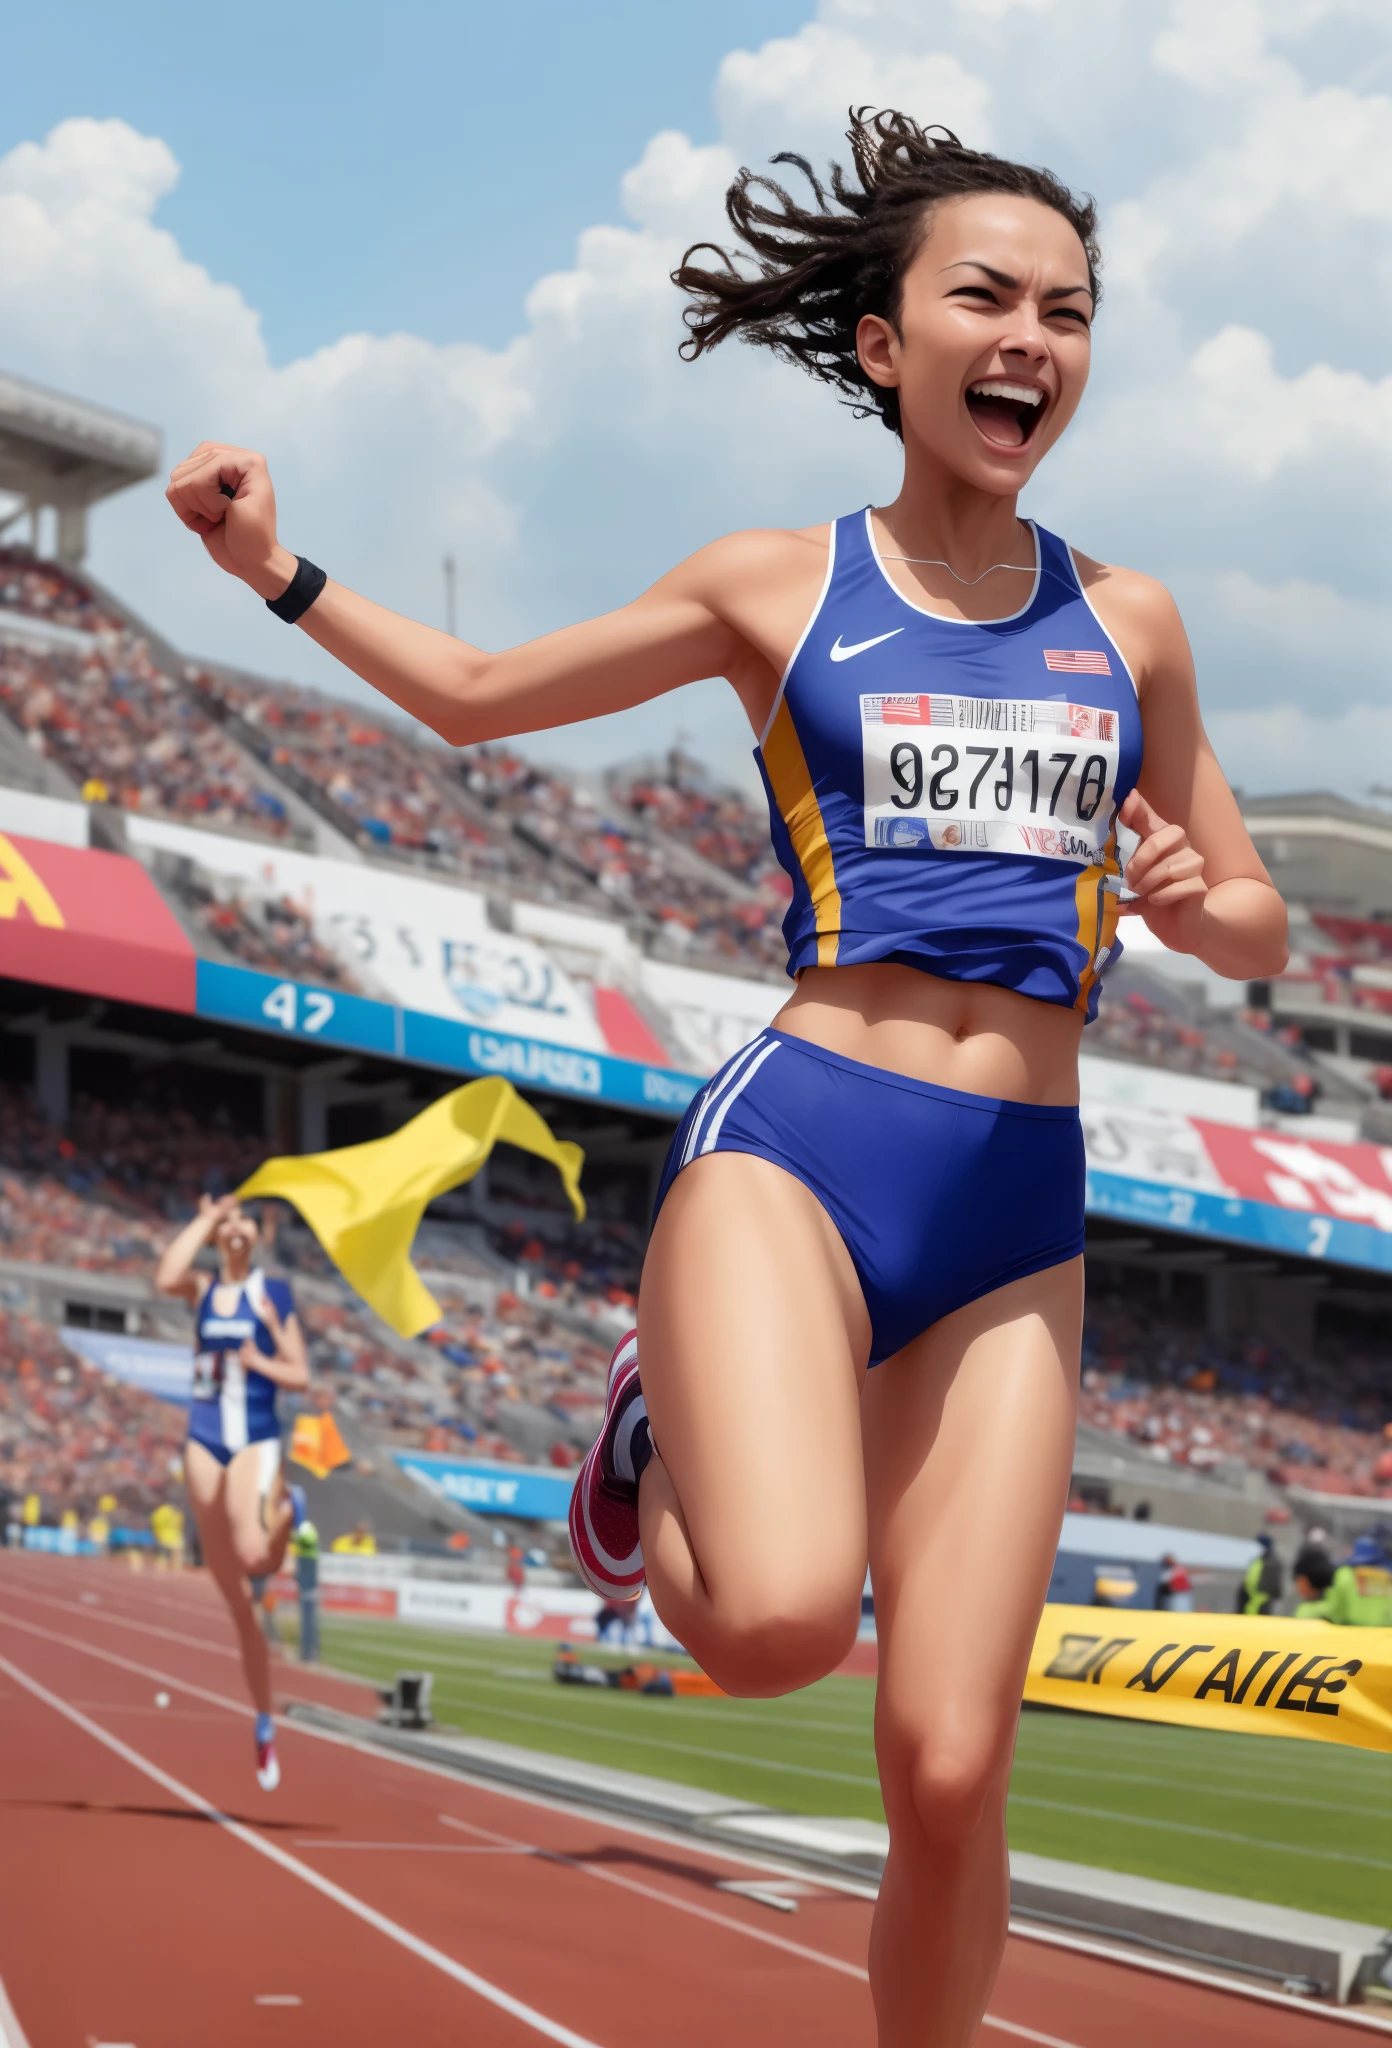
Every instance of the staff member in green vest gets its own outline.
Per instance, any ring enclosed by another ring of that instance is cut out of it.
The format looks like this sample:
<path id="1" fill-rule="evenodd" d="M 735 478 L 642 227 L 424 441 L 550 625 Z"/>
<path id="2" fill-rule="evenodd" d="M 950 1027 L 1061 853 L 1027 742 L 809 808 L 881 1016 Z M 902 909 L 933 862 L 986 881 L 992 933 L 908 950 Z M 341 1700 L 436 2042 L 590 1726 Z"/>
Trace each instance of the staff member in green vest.
<path id="1" fill-rule="evenodd" d="M 305 1515 L 292 1535 L 290 1545 L 294 1558 L 299 1601 L 300 1623 L 299 1657 L 302 1662 L 317 1662 L 319 1655 L 319 1592 L 318 1585 L 320 1542 L 315 1524 Z"/>
<path id="2" fill-rule="evenodd" d="M 1283 1591 L 1283 1572 L 1274 1552 L 1274 1541 L 1268 1533 L 1262 1532 L 1257 1538 L 1258 1554 L 1247 1567 L 1237 1593 L 1236 1610 L 1239 1614 L 1258 1616 L 1272 1612 Z"/>
<path id="3" fill-rule="evenodd" d="M 1344 1626 L 1392 1627 L 1392 1563 L 1377 1536 L 1366 1535 L 1356 1540 L 1346 1563 L 1336 1568 L 1326 1589 L 1317 1597 L 1304 1599 L 1296 1608 L 1296 1618 L 1321 1620 Z M 1299 1589 L 1304 1592 L 1307 1580 L 1298 1581 Z"/>

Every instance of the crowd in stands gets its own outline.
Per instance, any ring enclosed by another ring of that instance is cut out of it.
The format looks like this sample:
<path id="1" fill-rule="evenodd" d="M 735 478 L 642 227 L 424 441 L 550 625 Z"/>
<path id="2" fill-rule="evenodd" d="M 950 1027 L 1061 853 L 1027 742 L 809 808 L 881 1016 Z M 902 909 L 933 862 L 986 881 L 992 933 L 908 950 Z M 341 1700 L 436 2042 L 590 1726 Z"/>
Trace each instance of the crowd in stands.
<path id="1" fill-rule="evenodd" d="M 38 559 L 28 550 L 0 546 L 0 609 L 8 610 L 64 629 L 96 633 L 122 631 L 122 621 L 102 607 L 84 581 L 55 563 Z"/>
<path id="2" fill-rule="evenodd" d="M 1276 1486 L 1304 1486 L 1320 1492 L 1363 1496 L 1392 1495 L 1392 1345 L 1362 1347 L 1321 1336 L 1311 1357 L 1297 1361 L 1263 1338 L 1248 1334 L 1221 1345 L 1153 1302 L 1094 1289 L 1089 1294 L 1083 1349 L 1082 1421 L 1144 1446 L 1159 1462 L 1202 1472 L 1230 1465 L 1262 1471 Z"/>
<path id="3" fill-rule="evenodd" d="M 274 690 L 207 670 L 189 673 L 192 691 L 222 716 L 232 716 L 266 764 L 314 800 L 339 828 L 368 848 L 393 848 L 478 883 L 499 880 L 545 900 L 574 900 L 639 921 L 650 936 L 663 936 L 678 950 L 714 955 L 732 963 L 765 967 L 781 965 L 779 925 L 788 897 L 786 880 L 771 858 L 766 827 L 737 797 L 697 798 L 674 791 L 664 807 L 656 782 L 643 781 L 604 797 L 497 744 L 451 752 L 339 701 L 285 685 Z M 758 895 L 728 886 L 722 875 L 758 884 Z"/>
<path id="4" fill-rule="evenodd" d="M 152 662 L 144 644 L 129 634 L 94 636 L 90 647 L 41 649 L 0 640 L 0 705 L 34 748 L 64 770 L 88 800 L 215 827 L 249 828 L 272 838 L 285 838 L 290 828 L 284 801 L 255 782 L 239 753 L 186 693 Z"/>
<path id="5" fill-rule="evenodd" d="M 607 1309 L 633 1302 L 611 1279 L 603 1296 L 591 1294 L 586 1283 L 617 1272 L 621 1252 L 632 1264 L 631 1236 L 601 1225 L 588 1258 L 567 1258 L 554 1280 L 543 1270 L 532 1236 L 498 1233 L 534 1284 L 525 1295 L 494 1280 L 446 1303 L 444 1319 L 430 1335 L 409 1345 L 391 1336 L 337 1277 L 309 1232 L 277 1205 L 268 1205 L 267 1262 L 311 1283 L 299 1293 L 318 1399 L 328 1398 L 387 1446 L 472 1450 L 491 1457 L 574 1463 L 602 1406 L 609 1335 L 576 1333 L 574 1325 L 588 1301 Z M 234 1187 L 265 1155 L 265 1141 L 214 1127 L 168 1105 L 111 1106 L 79 1096 L 63 1134 L 44 1121 L 20 1088 L 0 1084 L 0 1261 L 148 1277 L 172 1230 L 190 1214 L 200 1193 Z M 0 1489 L 39 1490 L 51 1503 L 89 1513 L 101 1492 L 116 1492 L 125 1510 L 143 1512 L 175 1486 L 169 1462 L 183 1433 L 177 1412 L 132 1389 L 97 1379 L 61 1347 L 56 1330 L 16 1310 L 0 1314 Z M 110 1477 L 103 1469 L 104 1448 L 119 1423 L 123 1448 Z M 450 1226 L 430 1224 L 432 1259 L 450 1239 Z"/>
<path id="6" fill-rule="evenodd" d="M 634 1305 L 642 1232 L 618 1219 L 560 1225 L 550 1212 L 492 1228 L 493 1276 L 442 1290 L 442 1324 L 411 1344 L 392 1337 L 339 1280 L 309 1233 L 288 1211 L 273 1209 L 268 1258 L 299 1286 L 317 1393 L 384 1446 L 472 1450 L 493 1457 L 574 1461 L 601 1409 L 608 1345 Z M 1100 1280 L 1090 1293 L 1084 1351 L 1083 1420 L 1141 1445 L 1159 1460 L 1202 1472 L 1233 1464 L 1261 1470 L 1275 1483 L 1365 1496 L 1392 1489 L 1392 1350 L 1325 1337 L 1301 1360 L 1252 1335 L 1218 1346 L 1193 1323 L 1124 1287 Z M 190 1213 L 200 1193 L 234 1187 L 263 1157 L 266 1143 L 164 1103 L 114 1105 L 79 1096 L 61 1134 L 41 1119 L 21 1088 L 0 1087 L 0 1260 L 147 1276 L 172 1228 Z M 151 1500 L 170 1488 L 168 1462 L 179 1428 L 143 1396 L 96 1382 L 12 1298 L 0 1321 L 0 1485 L 31 1484 L 88 1509 L 91 1486 Z M 428 1264 L 448 1270 L 456 1224 L 431 1221 Z M 120 1484 L 107 1485 L 103 1458 L 118 1433 Z"/>
<path id="7" fill-rule="evenodd" d="M 1310 1112 L 1319 1102 L 1322 1084 L 1307 1058 L 1298 1029 L 1275 1024 L 1269 1012 L 1245 1008 L 1236 1011 L 1208 1009 L 1202 1001 L 1123 960 L 1105 982 L 1098 1015 L 1085 1038 L 1084 1050 L 1177 1072 L 1256 1086 L 1272 1108 L 1291 1114 Z"/>
<path id="8" fill-rule="evenodd" d="M 152 1508 L 175 1488 L 184 1428 L 181 1411 L 81 1363 L 64 1349 L 56 1331 L 26 1312 L 0 1311 L 0 1490 L 21 1498 L 36 1492 L 51 1510 L 76 1509 L 86 1518 L 105 1494 L 115 1496 L 121 1516 L 143 1523 Z"/>
<path id="9" fill-rule="evenodd" d="M 194 878 L 171 885 L 194 927 L 243 964 L 275 974 L 284 974 L 332 988 L 362 993 L 341 957 L 318 939 L 309 915 L 288 896 L 246 890 L 221 881 L 216 888 Z"/>

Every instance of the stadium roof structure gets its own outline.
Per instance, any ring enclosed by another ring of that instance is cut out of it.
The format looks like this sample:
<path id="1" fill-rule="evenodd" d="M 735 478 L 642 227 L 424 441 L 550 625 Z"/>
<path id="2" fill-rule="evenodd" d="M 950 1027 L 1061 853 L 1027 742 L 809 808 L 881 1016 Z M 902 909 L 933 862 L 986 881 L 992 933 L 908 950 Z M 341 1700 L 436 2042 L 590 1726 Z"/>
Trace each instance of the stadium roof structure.
<path id="1" fill-rule="evenodd" d="M 1323 911 L 1385 921 L 1392 918 L 1392 811 L 1354 803 L 1329 792 L 1313 791 L 1243 800 L 1243 820 L 1278 889 L 1287 901 Z"/>
<path id="2" fill-rule="evenodd" d="M 161 465 L 162 439 L 156 427 L 82 400 L 0 371 L 0 492 L 16 494 L 22 502 L 18 517 L 29 516 L 31 544 L 37 546 L 38 513 L 51 506 L 57 514 L 57 557 L 64 564 L 78 566 L 86 553 L 87 509 L 94 503 L 153 475 Z"/>

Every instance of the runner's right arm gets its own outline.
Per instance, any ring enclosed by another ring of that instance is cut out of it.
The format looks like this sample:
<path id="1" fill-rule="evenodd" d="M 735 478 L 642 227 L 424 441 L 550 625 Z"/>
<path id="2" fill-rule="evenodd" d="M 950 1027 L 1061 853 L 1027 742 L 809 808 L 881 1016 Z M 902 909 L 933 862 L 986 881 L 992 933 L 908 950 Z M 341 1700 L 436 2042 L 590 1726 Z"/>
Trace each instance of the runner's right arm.
<path id="1" fill-rule="evenodd" d="M 826 529 L 800 533 L 772 530 L 733 534 L 700 549 L 631 603 L 611 613 L 498 653 L 489 653 L 415 622 L 330 581 L 297 623 L 339 661 L 454 746 L 554 727 L 631 707 L 694 681 L 721 675 L 732 681 L 756 730 L 761 729 L 781 673 L 815 603 L 826 567 Z M 222 444 L 204 443 L 173 471 L 166 497 L 184 525 L 199 536 L 218 565 L 270 601 L 288 589 L 298 562 L 278 541 L 274 490 L 263 456 Z"/>
<path id="2" fill-rule="evenodd" d="M 154 1283 L 158 1292 L 187 1300 L 196 1306 L 209 1282 L 206 1276 L 196 1271 L 194 1265 L 198 1253 L 211 1241 L 218 1226 L 236 1205 L 236 1197 L 230 1194 L 214 1200 L 206 1194 L 201 1197 L 198 1212 L 163 1251 L 157 1266 Z"/>

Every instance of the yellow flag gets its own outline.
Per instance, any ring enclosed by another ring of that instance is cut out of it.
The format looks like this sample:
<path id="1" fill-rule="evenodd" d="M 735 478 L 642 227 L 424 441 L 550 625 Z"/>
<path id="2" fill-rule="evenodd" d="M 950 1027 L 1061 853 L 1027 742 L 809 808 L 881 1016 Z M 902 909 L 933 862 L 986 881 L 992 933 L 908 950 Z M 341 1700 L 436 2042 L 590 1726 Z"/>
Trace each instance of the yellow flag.
<path id="1" fill-rule="evenodd" d="M 509 1142 L 550 1162 L 557 1167 L 578 1220 L 585 1217 L 585 1205 L 578 1186 L 584 1155 L 580 1146 L 556 1139 L 543 1119 L 499 1076 L 458 1087 L 387 1138 L 315 1155 L 275 1158 L 265 1163 L 237 1191 L 242 1199 L 279 1197 L 293 1203 L 344 1277 L 391 1328 L 404 1337 L 414 1337 L 440 1320 L 441 1310 L 410 1263 L 410 1250 L 422 1214 L 431 1200 L 474 1177 L 498 1141 Z"/>

